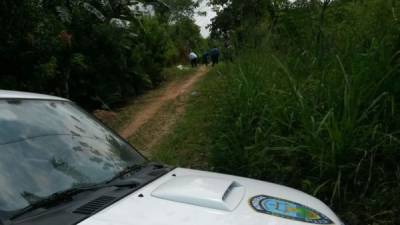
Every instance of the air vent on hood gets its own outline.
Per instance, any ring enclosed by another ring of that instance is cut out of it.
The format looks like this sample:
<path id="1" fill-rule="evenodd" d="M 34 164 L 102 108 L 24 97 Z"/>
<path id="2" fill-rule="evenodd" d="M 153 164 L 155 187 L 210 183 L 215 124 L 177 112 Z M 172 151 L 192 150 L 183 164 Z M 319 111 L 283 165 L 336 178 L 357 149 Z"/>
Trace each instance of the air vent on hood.
<path id="1" fill-rule="evenodd" d="M 245 192 L 245 188 L 238 183 L 232 180 L 218 179 L 210 177 L 189 176 L 175 177 L 161 185 L 152 192 L 152 196 L 163 199 L 178 202 L 226 211 L 232 211 L 240 204 Z"/>
<path id="2" fill-rule="evenodd" d="M 95 199 L 85 204 L 73 211 L 73 213 L 75 213 L 89 215 L 93 214 L 98 211 L 102 209 L 107 205 L 114 201 L 116 199 L 115 197 L 107 196 L 102 196 L 100 197 Z"/>

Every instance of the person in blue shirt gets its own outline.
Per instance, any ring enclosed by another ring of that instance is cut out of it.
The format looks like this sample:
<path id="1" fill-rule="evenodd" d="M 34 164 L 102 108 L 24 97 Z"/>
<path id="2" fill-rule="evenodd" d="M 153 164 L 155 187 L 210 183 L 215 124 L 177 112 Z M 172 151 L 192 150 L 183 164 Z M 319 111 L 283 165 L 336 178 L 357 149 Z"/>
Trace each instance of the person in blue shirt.
<path id="1" fill-rule="evenodd" d="M 205 52 L 202 56 L 202 63 L 207 66 L 209 62 L 208 63 L 209 57 L 209 52 Z"/>
<path id="2" fill-rule="evenodd" d="M 213 67 L 215 65 L 218 64 L 219 60 L 220 52 L 218 48 L 214 48 L 210 50 L 210 53 L 212 64 Z"/>

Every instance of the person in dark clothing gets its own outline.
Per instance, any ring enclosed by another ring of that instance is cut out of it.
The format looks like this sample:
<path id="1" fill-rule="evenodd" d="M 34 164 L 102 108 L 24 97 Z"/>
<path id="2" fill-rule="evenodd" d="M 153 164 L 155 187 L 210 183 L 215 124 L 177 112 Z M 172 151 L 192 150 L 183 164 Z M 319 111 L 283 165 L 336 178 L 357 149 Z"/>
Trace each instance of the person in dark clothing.
<path id="1" fill-rule="evenodd" d="M 209 53 L 207 52 L 205 52 L 202 57 L 202 63 L 207 66 L 208 65 Z"/>
<path id="2" fill-rule="evenodd" d="M 218 64 L 219 60 L 219 57 L 220 53 L 218 48 L 215 48 L 211 49 L 210 53 L 212 64 L 213 67 L 214 65 Z"/>

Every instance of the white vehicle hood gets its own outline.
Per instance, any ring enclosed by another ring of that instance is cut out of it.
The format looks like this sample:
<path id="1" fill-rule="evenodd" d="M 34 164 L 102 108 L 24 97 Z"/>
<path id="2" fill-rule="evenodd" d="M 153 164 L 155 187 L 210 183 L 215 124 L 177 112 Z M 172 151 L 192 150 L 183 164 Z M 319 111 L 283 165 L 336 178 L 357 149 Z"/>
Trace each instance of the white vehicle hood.
<path id="1" fill-rule="evenodd" d="M 319 220 L 309 221 L 302 221 L 288 215 L 292 215 L 288 210 L 287 215 L 279 215 L 269 212 L 265 212 L 262 207 L 256 204 L 266 198 L 273 197 L 271 204 L 279 208 L 276 202 L 288 200 L 290 204 L 302 205 L 327 218 L 330 224 L 341 225 L 340 219 L 326 205 L 319 200 L 302 192 L 283 186 L 271 183 L 240 177 L 214 173 L 194 170 L 178 168 L 142 188 L 83 221 L 78 225 L 262 225 L 294 225 L 317 224 L 327 224 L 326 221 Z"/>

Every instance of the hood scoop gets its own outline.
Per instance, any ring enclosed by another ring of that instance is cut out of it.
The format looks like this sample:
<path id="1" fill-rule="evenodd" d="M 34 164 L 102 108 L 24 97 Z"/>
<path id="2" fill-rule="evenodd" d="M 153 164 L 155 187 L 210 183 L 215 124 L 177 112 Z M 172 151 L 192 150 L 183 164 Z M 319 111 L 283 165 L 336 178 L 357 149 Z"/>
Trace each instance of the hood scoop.
<path id="1" fill-rule="evenodd" d="M 173 178 L 158 187 L 152 192 L 152 196 L 162 199 L 183 203 L 209 208 L 227 211 L 232 211 L 240 204 L 245 192 L 245 188 L 238 183 L 232 180 L 219 179 L 208 177 L 188 176 L 179 177 Z"/>

